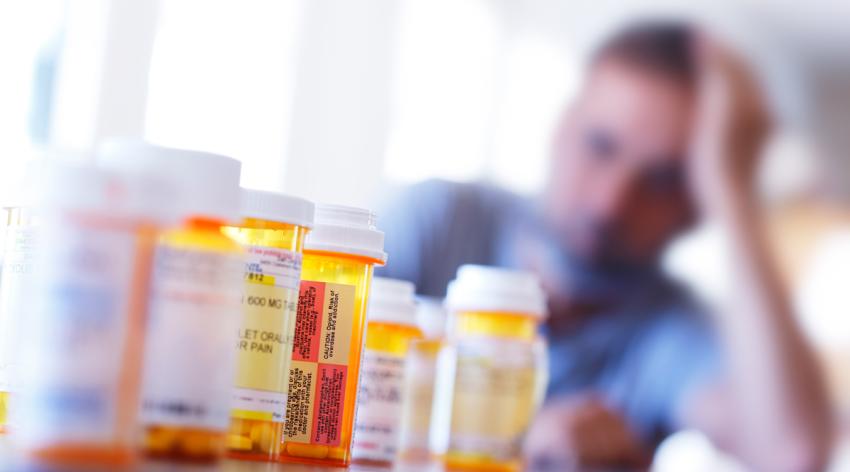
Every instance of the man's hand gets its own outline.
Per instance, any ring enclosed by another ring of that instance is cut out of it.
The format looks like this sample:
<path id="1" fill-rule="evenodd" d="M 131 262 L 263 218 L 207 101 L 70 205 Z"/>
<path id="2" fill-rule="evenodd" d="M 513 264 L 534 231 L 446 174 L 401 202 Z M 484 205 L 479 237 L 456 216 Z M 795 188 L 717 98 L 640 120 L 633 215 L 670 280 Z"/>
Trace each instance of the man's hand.
<path id="1" fill-rule="evenodd" d="M 724 216 L 730 205 L 751 205 L 754 194 L 754 182 L 760 156 L 771 131 L 772 123 L 760 86 L 747 64 L 733 52 L 703 35 L 695 45 L 697 53 L 699 76 L 695 131 L 691 176 L 697 199 L 703 210 L 711 216 Z"/>
<path id="2" fill-rule="evenodd" d="M 525 452 L 532 467 L 556 470 L 562 470 L 566 467 L 617 467 L 646 467 L 650 459 L 647 449 L 643 447 L 620 415 L 609 408 L 601 401 L 595 397 L 582 396 L 552 403 L 543 408 L 530 430 L 525 443 Z"/>

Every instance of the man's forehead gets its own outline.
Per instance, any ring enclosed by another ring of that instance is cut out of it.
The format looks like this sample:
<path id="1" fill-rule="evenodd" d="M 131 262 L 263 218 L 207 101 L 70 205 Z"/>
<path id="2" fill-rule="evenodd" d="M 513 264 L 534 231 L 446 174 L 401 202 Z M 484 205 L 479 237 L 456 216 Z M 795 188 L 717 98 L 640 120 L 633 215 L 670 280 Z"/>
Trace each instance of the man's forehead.
<path id="1" fill-rule="evenodd" d="M 595 64 L 587 77 L 587 81 L 578 101 L 579 120 L 586 126 L 593 126 L 613 135 L 625 145 L 641 148 L 646 152 L 682 154 L 680 149 L 686 146 L 690 133 L 694 101 L 692 92 L 688 87 L 672 78 L 621 61 L 605 60 Z"/>

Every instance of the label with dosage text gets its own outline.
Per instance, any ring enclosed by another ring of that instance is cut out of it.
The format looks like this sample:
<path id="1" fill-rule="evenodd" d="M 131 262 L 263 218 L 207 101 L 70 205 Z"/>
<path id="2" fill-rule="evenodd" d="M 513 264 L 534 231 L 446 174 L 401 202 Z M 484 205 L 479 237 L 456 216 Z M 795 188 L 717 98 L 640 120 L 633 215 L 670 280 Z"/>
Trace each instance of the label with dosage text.
<path id="1" fill-rule="evenodd" d="M 302 257 L 300 253 L 282 249 L 257 246 L 246 247 L 245 285 L 242 300 L 244 312 L 237 339 L 237 370 L 231 416 L 236 418 L 271 421 L 281 423 L 285 420 L 289 369 L 291 358 Z"/>
<path id="2" fill-rule="evenodd" d="M 297 315 L 293 342 L 292 361 L 289 373 L 289 391 L 286 414 L 286 440 L 319 445 L 338 446 L 341 440 L 341 430 L 345 404 L 345 390 L 349 375 L 348 366 L 354 318 L 355 298 L 355 287 L 351 285 L 309 281 L 301 281 Z"/>

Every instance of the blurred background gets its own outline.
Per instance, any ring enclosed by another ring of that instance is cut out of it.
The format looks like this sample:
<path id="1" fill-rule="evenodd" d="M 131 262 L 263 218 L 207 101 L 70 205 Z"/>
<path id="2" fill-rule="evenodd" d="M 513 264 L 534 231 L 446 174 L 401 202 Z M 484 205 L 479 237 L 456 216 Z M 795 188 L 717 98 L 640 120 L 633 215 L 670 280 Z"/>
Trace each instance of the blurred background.
<path id="1" fill-rule="evenodd" d="M 772 234 L 804 325 L 822 357 L 837 405 L 836 417 L 850 416 L 850 301 L 845 288 L 850 276 L 850 33 L 850 5 L 846 2 L 712 2 L 507 0 L 286 0 L 36 0 L 4 3 L 0 8 L 0 194 L 5 206 L 28 161 L 43 146 L 83 151 L 110 136 L 140 137 L 157 144 L 223 153 L 243 161 L 243 186 L 284 191 L 318 201 L 378 206 L 386 188 L 430 178 L 491 181 L 520 193 L 532 193 L 544 182 L 554 118 L 579 85 L 587 55 L 597 41 L 628 20 L 651 15 L 695 18 L 737 46 L 755 66 L 780 121 L 762 176 L 762 194 L 771 211 Z M 668 269 L 694 284 L 710 298 L 721 293 L 728 268 L 718 266 L 711 228 L 701 228 L 670 250 Z M 670 439 L 658 464 L 664 470 L 719 470 L 708 444 L 693 432 Z"/>

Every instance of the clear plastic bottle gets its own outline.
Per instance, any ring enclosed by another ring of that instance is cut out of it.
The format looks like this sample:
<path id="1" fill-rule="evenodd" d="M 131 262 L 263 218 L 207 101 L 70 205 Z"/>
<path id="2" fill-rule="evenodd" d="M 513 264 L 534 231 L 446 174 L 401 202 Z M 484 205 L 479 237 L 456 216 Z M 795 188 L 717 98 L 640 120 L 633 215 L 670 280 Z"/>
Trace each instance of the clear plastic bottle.
<path id="1" fill-rule="evenodd" d="M 237 340 L 237 365 L 231 412 L 231 424 L 228 439 L 229 457 L 256 460 L 276 460 L 280 452 L 286 409 L 286 401 L 301 272 L 304 238 L 313 225 L 314 204 L 306 200 L 276 193 L 242 189 L 242 221 L 240 225 L 226 228 L 224 232 L 242 244 L 246 252 L 243 304 L 244 313 Z"/>
<path id="2" fill-rule="evenodd" d="M 95 464 L 115 468 L 130 464 L 135 459 L 139 387 L 149 272 L 156 231 L 165 204 L 155 182 L 92 167 L 55 164 L 43 167 L 37 182 L 36 211 L 39 221 L 34 271 L 38 276 L 27 291 L 31 304 L 21 325 L 20 361 L 17 377 L 21 393 L 12 398 L 13 429 L 12 438 L 27 461 L 59 465 L 78 470 Z"/>
<path id="3" fill-rule="evenodd" d="M 0 434 L 6 433 L 8 425 L 7 406 L 15 385 L 14 376 L 16 360 L 16 352 L 19 348 L 16 340 L 19 333 L 18 327 L 22 319 L 22 311 L 26 305 L 24 289 L 31 275 L 34 255 L 34 231 L 31 207 L 26 206 L 3 207 L 2 213 L 5 232 L 3 242 L 2 272 L 0 272 Z"/>
<path id="4" fill-rule="evenodd" d="M 339 206 L 319 205 L 316 210 L 315 227 L 306 239 L 292 361 L 283 450 L 280 461 L 345 467 L 349 464 L 360 364 L 373 266 L 384 263 L 386 255 L 383 251 L 383 233 L 375 229 L 375 215 L 367 210 Z"/>
<path id="5" fill-rule="evenodd" d="M 244 262 L 242 246 L 222 233 L 223 226 L 239 222 L 240 192 L 240 163 L 234 159 L 214 154 L 173 149 L 125 141 L 116 141 L 104 145 L 99 152 L 103 164 L 135 174 L 155 174 L 171 180 L 177 190 L 173 205 L 176 222 L 158 236 L 153 262 L 144 364 L 142 400 L 143 447 L 146 455 L 155 458 L 196 462 L 212 462 L 224 457 L 235 368 L 235 340 L 242 314 L 241 298 L 242 294 Z"/>
<path id="6" fill-rule="evenodd" d="M 538 327 L 546 318 L 545 294 L 534 274 L 489 267 L 468 265 L 460 268 L 455 280 L 449 285 L 446 302 L 451 317 L 449 337 L 452 347 L 451 354 L 441 359 L 437 407 L 443 418 L 439 423 L 447 430 L 446 443 L 439 445 L 447 467 L 452 470 L 480 470 L 513 471 L 522 469 L 521 447 L 526 431 L 540 406 L 548 379 L 544 341 L 538 334 Z"/>
<path id="7" fill-rule="evenodd" d="M 416 318 L 416 307 L 414 299 L 415 288 L 413 284 L 403 281 L 376 277 L 372 284 L 364 355 L 361 367 L 361 373 L 352 457 L 354 463 L 370 466 L 390 467 L 396 459 L 401 420 L 406 361 L 411 342 L 422 337 Z"/>

